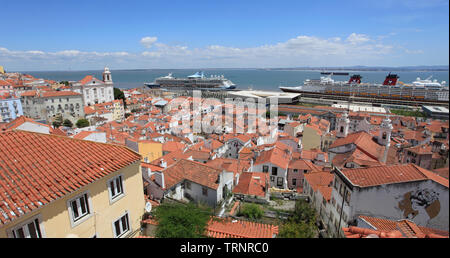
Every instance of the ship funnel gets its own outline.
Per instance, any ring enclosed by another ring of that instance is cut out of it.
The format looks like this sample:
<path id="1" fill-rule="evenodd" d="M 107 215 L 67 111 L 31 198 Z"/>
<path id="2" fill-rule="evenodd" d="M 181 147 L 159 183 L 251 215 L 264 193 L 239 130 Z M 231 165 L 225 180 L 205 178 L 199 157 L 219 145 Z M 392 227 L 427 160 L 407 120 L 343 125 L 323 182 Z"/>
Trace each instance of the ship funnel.
<path id="1" fill-rule="evenodd" d="M 361 82 L 361 78 L 363 78 L 359 75 L 352 75 L 350 78 L 348 83 L 351 84 L 360 84 Z"/>
<path id="2" fill-rule="evenodd" d="M 393 74 L 389 73 L 386 77 L 383 83 L 383 85 L 396 85 L 397 81 L 399 77 L 395 74 Z"/>

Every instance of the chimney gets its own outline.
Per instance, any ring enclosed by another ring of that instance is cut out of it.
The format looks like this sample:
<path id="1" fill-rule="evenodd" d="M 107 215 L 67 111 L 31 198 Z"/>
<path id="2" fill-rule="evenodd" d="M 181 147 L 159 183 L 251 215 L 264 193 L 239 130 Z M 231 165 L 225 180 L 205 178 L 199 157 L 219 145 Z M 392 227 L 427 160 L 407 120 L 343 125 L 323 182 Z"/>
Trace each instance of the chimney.
<path id="1" fill-rule="evenodd" d="M 167 162 L 164 161 L 164 159 L 161 159 L 160 162 L 160 166 L 164 168 L 167 168 Z"/>

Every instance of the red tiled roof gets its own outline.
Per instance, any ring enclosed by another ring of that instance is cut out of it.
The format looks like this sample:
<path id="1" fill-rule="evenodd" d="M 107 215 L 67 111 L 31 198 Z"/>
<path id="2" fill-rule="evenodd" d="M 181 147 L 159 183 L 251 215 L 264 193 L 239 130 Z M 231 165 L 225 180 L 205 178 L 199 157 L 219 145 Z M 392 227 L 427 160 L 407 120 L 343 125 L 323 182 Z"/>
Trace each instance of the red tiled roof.
<path id="1" fill-rule="evenodd" d="M 444 168 L 440 168 L 432 170 L 432 171 L 440 176 L 445 178 L 448 179 L 449 179 L 449 167 L 442 167 Z"/>
<path id="2" fill-rule="evenodd" d="M 152 164 L 143 162 L 141 162 L 141 166 L 145 168 L 149 168 L 153 171 L 161 171 L 165 168 Z"/>
<path id="3" fill-rule="evenodd" d="M 323 187 L 328 187 L 332 188 L 330 186 L 334 179 L 334 174 L 333 174 L 329 172 L 314 172 L 310 173 L 304 174 L 304 178 L 315 192 L 322 186 Z M 322 193 L 325 193 L 324 189 L 322 189 Z"/>
<path id="4" fill-rule="evenodd" d="M 401 232 L 397 230 L 391 231 L 390 232 L 373 230 L 371 229 L 351 226 L 348 228 L 341 228 L 344 232 L 346 238 L 399 238 L 403 238 L 403 236 Z"/>
<path id="5" fill-rule="evenodd" d="M 210 188 L 213 189 L 217 189 L 219 185 L 218 180 L 219 176 L 222 171 L 208 166 L 201 163 L 185 159 L 181 159 L 174 164 L 170 166 L 163 170 L 165 182 L 166 189 L 168 189 L 185 179 Z"/>
<path id="6" fill-rule="evenodd" d="M 95 131 L 82 131 L 79 133 L 72 137 L 75 139 L 80 139 L 82 140 L 93 133 L 99 133 Z"/>
<path id="7" fill-rule="evenodd" d="M 97 79 L 91 75 L 88 75 L 86 76 L 81 80 L 78 82 L 83 85 L 94 80 L 98 82 L 103 83 L 103 82 Z"/>
<path id="8" fill-rule="evenodd" d="M 449 180 L 437 175 L 432 172 L 417 166 L 414 164 L 401 164 L 403 165 L 379 166 L 364 168 L 348 169 L 343 169 L 341 172 L 352 184 L 361 187 L 367 187 L 388 184 L 400 183 L 414 181 L 432 180 L 444 186 L 449 187 Z"/>
<path id="9" fill-rule="evenodd" d="M 216 238 L 275 238 L 278 233 L 278 226 L 268 224 L 258 223 L 247 221 L 235 220 L 212 217 L 208 223 L 205 234 L 207 237 Z M 158 222 L 154 218 L 149 218 L 141 222 L 153 225 L 158 225 Z"/>
<path id="10" fill-rule="evenodd" d="M 284 169 L 288 167 L 289 162 L 291 158 L 292 149 L 286 149 L 282 150 L 282 149 L 276 146 L 272 149 L 267 151 L 262 151 L 259 155 L 255 160 L 255 165 L 267 163 L 270 163 Z M 278 142 L 276 143 L 283 144 L 279 142 Z"/>
<path id="11" fill-rule="evenodd" d="M 11 130 L 15 129 L 21 125 L 27 122 L 43 126 L 51 128 L 49 127 L 51 126 L 44 124 L 40 123 L 35 121 L 30 118 L 26 117 L 22 115 L 22 116 L 19 117 L 6 124 L 1 127 L 2 130 Z"/>
<path id="12" fill-rule="evenodd" d="M 206 236 L 214 238 L 274 238 L 278 233 L 278 226 L 267 224 L 258 223 L 247 221 L 242 221 L 236 220 L 226 219 L 212 218 L 208 224 Z"/>
<path id="13" fill-rule="evenodd" d="M 374 230 L 389 231 L 400 230 L 405 236 L 410 237 L 423 237 L 427 234 L 436 234 L 445 237 L 449 237 L 449 232 L 437 229 L 429 228 L 421 226 L 416 225 L 415 223 L 405 219 L 397 221 L 386 219 L 372 217 L 366 216 L 358 216 L 362 219 L 368 223 L 376 229 Z"/>
<path id="14" fill-rule="evenodd" d="M 66 137 L 19 131 L 8 131 L 0 133 L 0 199 L 4 202 L 0 202 L 0 220 L 2 224 L 12 221 L 23 215 L 48 204 L 93 182 L 141 159 L 140 155 L 126 148 L 115 145 L 76 140 Z"/>
<path id="15" fill-rule="evenodd" d="M 162 150 L 165 151 L 170 152 L 175 151 L 180 149 L 184 149 L 185 145 L 183 143 L 179 142 L 171 141 L 169 141 L 162 144 Z"/>
<path id="16" fill-rule="evenodd" d="M 413 152 L 417 154 L 432 154 L 432 147 L 431 145 L 421 144 L 423 145 L 418 145 L 413 147 L 407 148 L 405 149 L 412 152 Z"/>
<path id="17" fill-rule="evenodd" d="M 81 94 L 76 92 L 70 91 L 44 91 L 46 92 L 42 92 L 42 97 L 51 97 L 68 96 L 77 96 L 77 95 L 81 96 Z"/>
<path id="18" fill-rule="evenodd" d="M 238 185 L 235 186 L 232 192 L 235 193 L 249 195 L 254 195 L 258 196 L 265 197 L 267 189 L 267 183 L 269 180 L 269 174 L 261 172 L 243 172 L 240 176 Z"/>
<path id="19" fill-rule="evenodd" d="M 364 152 L 373 158 L 379 159 L 383 155 L 385 147 L 380 145 L 373 140 L 371 135 L 363 131 L 359 132 L 347 135 L 348 136 L 344 138 L 340 138 L 333 142 L 329 149 L 331 149 L 340 146 L 351 144 L 355 144 L 357 148 Z"/>

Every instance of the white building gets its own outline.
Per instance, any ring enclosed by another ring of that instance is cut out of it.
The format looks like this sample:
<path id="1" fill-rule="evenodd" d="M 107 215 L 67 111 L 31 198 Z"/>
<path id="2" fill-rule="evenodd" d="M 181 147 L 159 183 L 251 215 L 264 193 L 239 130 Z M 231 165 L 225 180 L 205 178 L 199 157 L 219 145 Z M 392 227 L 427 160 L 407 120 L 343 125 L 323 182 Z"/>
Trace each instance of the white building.
<path id="1" fill-rule="evenodd" d="M 91 75 L 87 75 L 86 77 L 81 80 L 77 82 L 71 82 L 71 86 L 74 91 L 79 93 L 83 95 L 84 103 L 89 106 L 100 103 L 110 102 L 114 100 L 114 90 L 113 83 L 111 75 L 109 68 L 105 67 L 103 74 L 103 81 L 97 79 Z"/>
<path id="2" fill-rule="evenodd" d="M 358 216 L 363 215 L 394 220 L 409 219 L 418 225 L 448 231 L 449 227 L 449 194 L 448 190 L 449 184 L 448 180 L 413 164 L 384 166 L 342 170 L 336 169 L 331 197 L 331 209 L 332 231 L 355 224 Z"/>
<path id="3" fill-rule="evenodd" d="M 155 174 L 155 181 L 164 192 L 162 196 L 172 198 L 178 200 L 191 200 L 195 202 L 205 203 L 211 206 L 215 206 L 226 197 L 227 192 L 231 192 L 233 185 L 233 172 L 228 172 L 205 165 L 201 163 L 185 159 L 182 159 L 171 165 L 159 173 Z"/>

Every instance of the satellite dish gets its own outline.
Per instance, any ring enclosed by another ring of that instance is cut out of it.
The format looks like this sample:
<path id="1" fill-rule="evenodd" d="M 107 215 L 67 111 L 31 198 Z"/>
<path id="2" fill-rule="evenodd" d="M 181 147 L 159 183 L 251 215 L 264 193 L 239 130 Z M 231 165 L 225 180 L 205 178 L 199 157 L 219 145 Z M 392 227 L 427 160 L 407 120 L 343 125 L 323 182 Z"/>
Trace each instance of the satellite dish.
<path id="1" fill-rule="evenodd" d="M 152 204 L 150 202 L 146 202 L 145 208 L 146 212 L 151 212 L 152 208 Z"/>

